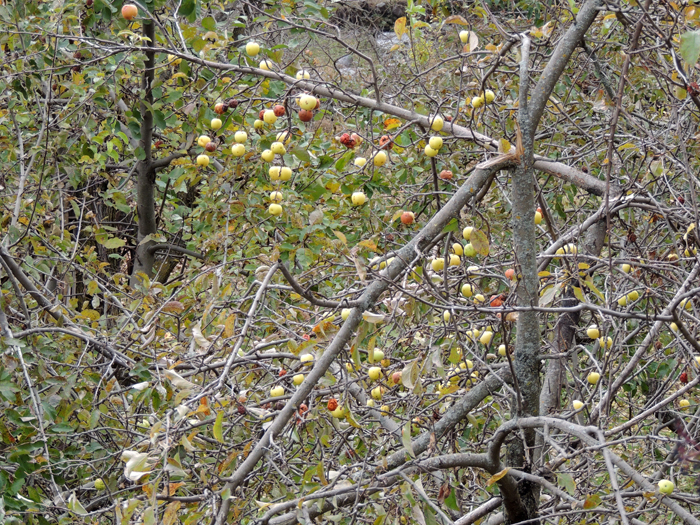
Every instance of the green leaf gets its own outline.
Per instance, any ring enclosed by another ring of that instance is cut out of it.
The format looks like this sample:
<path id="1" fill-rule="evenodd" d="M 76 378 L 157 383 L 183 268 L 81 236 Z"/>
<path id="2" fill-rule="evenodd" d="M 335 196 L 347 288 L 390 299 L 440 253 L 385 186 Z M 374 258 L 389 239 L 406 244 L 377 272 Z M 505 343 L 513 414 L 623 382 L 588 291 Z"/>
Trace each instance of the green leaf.
<path id="1" fill-rule="evenodd" d="M 289 152 L 303 162 L 310 162 L 311 160 L 310 156 L 307 150 L 296 147 Z"/>
<path id="2" fill-rule="evenodd" d="M 203 28 L 208 30 L 209 31 L 215 31 L 216 29 L 216 22 L 214 18 L 212 17 L 207 17 L 202 20 L 201 24 Z"/>
<path id="3" fill-rule="evenodd" d="M 155 111 L 153 115 L 154 115 L 154 121 L 157 127 L 161 129 L 164 129 L 168 127 L 165 118 L 164 114 L 160 111 Z"/>
<path id="4" fill-rule="evenodd" d="M 584 505 L 584 509 L 589 509 L 597 507 L 601 503 L 601 499 L 599 495 L 595 494 L 590 496 L 585 500 Z"/>
<path id="5" fill-rule="evenodd" d="M 453 510 L 455 511 L 459 511 L 461 510 L 458 505 L 456 499 L 456 492 L 453 488 L 449 494 L 447 498 L 445 498 L 444 503 L 448 508 Z"/>
<path id="6" fill-rule="evenodd" d="M 557 476 L 558 484 L 562 485 L 566 490 L 569 494 L 573 495 L 576 489 L 576 485 L 573 478 L 570 474 L 566 473 L 558 473 Z"/>
<path id="7" fill-rule="evenodd" d="M 307 187 L 303 192 L 304 195 L 308 196 L 310 200 L 317 201 L 327 190 L 323 186 L 317 183 L 314 183 Z"/>
<path id="8" fill-rule="evenodd" d="M 114 237 L 109 239 L 102 243 L 107 249 L 116 249 L 121 247 L 125 245 L 126 241 L 122 239 Z"/>
<path id="9" fill-rule="evenodd" d="M 457 231 L 459 228 L 459 224 L 456 218 L 453 218 L 443 229 L 443 233 Z"/>
<path id="10" fill-rule="evenodd" d="M 700 57 L 700 31 L 695 31 L 691 32 L 687 32 L 681 35 L 681 41 L 679 50 L 682 57 L 691 67 L 695 65 Z"/>
<path id="11" fill-rule="evenodd" d="M 488 239 L 484 233 L 480 230 L 473 230 L 470 239 L 472 245 L 478 254 L 484 257 L 489 254 L 489 243 Z"/>
<path id="12" fill-rule="evenodd" d="M 195 11 L 196 4 L 194 0 L 184 0 L 180 6 L 178 13 L 179 16 L 188 17 L 192 15 Z"/>

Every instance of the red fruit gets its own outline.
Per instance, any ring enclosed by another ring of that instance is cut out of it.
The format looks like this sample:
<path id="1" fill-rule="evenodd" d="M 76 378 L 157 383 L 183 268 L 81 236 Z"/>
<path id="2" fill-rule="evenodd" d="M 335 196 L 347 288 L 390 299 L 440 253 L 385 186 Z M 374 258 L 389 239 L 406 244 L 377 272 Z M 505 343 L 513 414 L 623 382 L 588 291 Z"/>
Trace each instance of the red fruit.
<path id="1" fill-rule="evenodd" d="M 285 109 L 284 106 L 278 104 L 273 107 L 274 114 L 278 117 L 282 117 L 285 113 Z"/>
<path id="2" fill-rule="evenodd" d="M 317 97 L 316 101 L 316 105 L 314 109 L 316 110 L 320 109 L 320 101 Z"/>
<path id="3" fill-rule="evenodd" d="M 92 7 L 94 2 L 92 1 L 94 0 L 86 0 L 86 7 L 90 8 Z"/>
<path id="4" fill-rule="evenodd" d="M 238 407 L 237 409 L 239 414 L 241 415 L 245 415 L 247 412 L 246 408 L 242 405 L 238 405 Z"/>
<path id="5" fill-rule="evenodd" d="M 298 112 L 299 119 L 303 122 L 308 122 L 312 120 L 313 116 L 313 112 L 309 110 L 303 110 L 303 109 Z"/>
<path id="6" fill-rule="evenodd" d="M 237 108 L 239 103 L 238 101 L 234 99 L 230 99 L 228 102 L 228 108 L 232 110 Z"/>
<path id="7" fill-rule="evenodd" d="M 542 214 L 542 210 L 541 207 L 539 207 L 535 210 L 538 212 L 541 214 Z"/>
<path id="8" fill-rule="evenodd" d="M 217 103 L 214 109 L 215 113 L 220 114 L 222 114 L 226 111 L 227 107 L 228 106 L 222 103 Z"/>
<path id="9" fill-rule="evenodd" d="M 281 369 L 279 372 L 279 377 L 282 377 L 286 375 L 287 373 L 288 372 L 284 369 Z"/>
<path id="10" fill-rule="evenodd" d="M 380 149 L 386 149 L 391 150 L 393 147 L 393 142 L 391 142 L 391 136 L 385 135 L 381 137 L 379 141 Z"/>
<path id="11" fill-rule="evenodd" d="M 123 17 L 127 20 L 132 20 L 136 17 L 138 13 L 138 7 L 132 4 L 127 4 L 122 7 L 121 13 Z"/>
<path id="12" fill-rule="evenodd" d="M 415 218 L 413 212 L 408 211 L 404 211 L 401 216 L 401 222 L 406 225 L 409 225 L 413 223 Z"/>
<path id="13" fill-rule="evenodd" d="M 444 118 L 445 121 L 450 122 L 451 122 L 453 118 L 452 117 L 451 115 L 446 115 Z"/>
<path id="14" fill-rule="evenodd" d="M 392 380 L 395 384 L 399 384 L 401 381 L 402 373 L 400 372 L 394 372 L 392 375 Z"/>
<path id="15" fill-rule="evenodd" d="M 260 109 L 259 115 L 259 119 L 262 120 L 264 119 L 264 114 L 265 110 L 263 108 L 261 111 Z"/>
<path id="16" fill-rule="evenodd" d="M 514 280 L 515 274 L 515 270 L 511 268 L 510 268 L 506 270 L 505 273 L 506 278 L 510 280 Z"/>
<path id="17" fill-rule="evenodd" d="M 452 180 L 453 176 L 453 172 L 450 170 L 442 170 L 438 175 L 440 179 L 445 180 Z"/>
<path id="18" fill-rule="evenodd" d="M 683 196 L 679 196 L 677 199 L 677 200 L 680 204 L 684 204 L 685 200 Z"/>
<path id="19" fill-rule="evenodd" d="M 686 372 L 684 372 L 680 374 L 679 379 L 681 383 L 686 384 L 688 383 L 688 376 Z"/>
<path id="20" fill-rule="evenodd" d="M 212 142 L 208 142 L 205 147 L 205 150 L 209 152 L 214 152 L 216 149 L 216 144 Z"/>
<path id="21" fill-rule="evenodd" d="M 350 135 L 348 133 L 344 133 L 340 136 L 339 141 L 340 143 L 344 145 L 351 141 Z"/>
<path id="22" fill-rule="evenodd" d="M 304 413 L 308 410 L 308 406 L 305 404 L 303 403 L 299 405 L 298 410 L 298 411 L 300 415 Z"/>
<path id="23" fill-rule="evenodd" d="M 327 404 L 327 408 L 329 411 L 333 411 L 337 409 L 338 407 L 338 401 L 334 398 L 330 398 Z"/>
<path id="24" fill-rule="evenodd" d="M 697 96 L 700 94 L 700 88 L 697 83 L 693 82 L 692 81 L 689 85 L 688 83 L 687 90 L 688 94 L 692 97 Z"/>
<path id="25" fill-rule="evenodd" d="M 354 133 L 353 132 L 350 136 L 351 139 L 357 144 L 361 144 L 363 140 L 358 134 Z"/>
<path id="26" fill-rule="evenodd" d="M 490 306 L 493 307 L 499 307 L 503 305 L 506 297 L 506 294 L 499 294 L 501 295 L 497 295 L 491 296 L 490 301 Z"/>

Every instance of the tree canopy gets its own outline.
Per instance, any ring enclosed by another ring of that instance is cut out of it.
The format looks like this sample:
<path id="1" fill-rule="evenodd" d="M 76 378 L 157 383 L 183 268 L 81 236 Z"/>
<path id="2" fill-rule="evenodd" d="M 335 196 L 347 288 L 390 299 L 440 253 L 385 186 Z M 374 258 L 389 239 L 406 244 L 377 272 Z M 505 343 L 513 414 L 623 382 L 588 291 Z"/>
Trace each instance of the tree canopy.
<path id="1" fill-rule="evenodd" d="M 527 0 L 400 2 L 93 0 L 40 2 L 0 1 L 0 407 L 0 522 L 12 523 L 312 524 L 624 523 L 700 523 L 700 483 L 697 476 L 700 363 L 700 270 L 698 222 L 700 9 L 692 3 L 646 1 L 544 3 Z"/>

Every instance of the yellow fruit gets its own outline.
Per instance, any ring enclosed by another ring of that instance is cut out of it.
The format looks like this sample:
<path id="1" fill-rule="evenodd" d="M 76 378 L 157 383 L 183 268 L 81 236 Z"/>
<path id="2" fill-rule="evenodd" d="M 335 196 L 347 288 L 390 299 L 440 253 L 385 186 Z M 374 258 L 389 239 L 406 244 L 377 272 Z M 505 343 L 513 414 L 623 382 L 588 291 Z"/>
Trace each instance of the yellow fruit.
<path id="1" fill-rule="evenodd" d="M 303 382 L 305 377 L 304 374 L 297 374 L 293 376 L 293 384 L 297 386 L 301 384 Z"/>
<path id="2" fill-rule="evenodd" d="M 388 415 L 389 414 L 391 409 L 390 408 L 388 405 L 384 405 L 382 406 L 381 406 L 380 410 L 384 416 Z"/>
<path id="3" fill-rule="evenodd" d="M 627 304 L 627 296 L 621 296 L 617 301 L 618 305 L 622 307 L 625 307 Z"/>
<path id="4" fill-rule="evenodd" d="M 317 99 L 311 95 L 307 94 L 300 97 L 298 101 L 299 106 L 303 109 L 308 111 L 312 110 L 316 107 L 317 103 Z"/>
<path id="5" fill-rule="evenodd" d="M 349 308 L 343 308 L 341 311 L 341 318 L 344 322 L 348 318 L 352 310 Z"/>
<path id="6" fill-rule="evenodd" d="M 373 399 L 367 399 L 366 404 L 367 407 L 373 408 L 375 405 L 375 403 Z"/>
<path id="7" fill-rule="evenodd" d="M 460 41 L 464 44 L 466 44 L 469 38 L 469 31 L 463 30 L 464 31 L 460 31 L 459 35 Z"/>
<path id="8" fill-rule="evenodd" d="M 96 478 L 94 482 L 94 486 L 96 490 L 100 491 L 105 490 L 106 487 L 105 483 L 102 478 Z"/>
<path id="9" fill-rule="evenodd" d="M 387 161 L 387 154 L 383 151 L 379 151 L 373 158 L 373 163 L 376 167 L 380 167 L 384 165 Z"/>
<path id="10" fill-rule="evenodd" d="M 471 284 L 467 283 L 462 286 L 461 291 L 461 292 L 463 296 L 468 298 L 473 296 L 473 287 Z"/>
<path id="11" fill-rule="evenodd" d="M 674 490 L 675 486 L 674 483 L 669 480 L 668 480 L 663 479 L 658 482 L 659 492 L 666 495 L 671 494 Z"/>
<path id="12" fill-rule="evenodd" d="M 351 197 L 352 204 L 355 206 L 360 206 L 364 204 L 367 200 L 367 199 L 366 195 L 362 192 L 354 192 Z"/>
<path id="13" fill-rule="evenodd" d="M 471 104 L 474 109 L 478 109 L 484 105 L 484 100 L 483 98 L 479 96 L 480 97 L 473 97 L 471 100 Z"/>
<path id="14" fill-rule="evenodd" d="M 686 310 L 690 311 L 692 308 L 692 303 L 688 298 L 684 298 L 679 304 L 680 307 L 685 309 Z"/>
<path id="15" fill-rule="evenodd" d="M 455 254 L 451 254 L 450 257 L 449 262 L 449 266 L 458 266 L 461 264 L 461 260 L 459 256 Z"/>
<path id="16" fill-rule="evenodd" d="M 200 147 L 204 147 L 211 141 L 210 137 L 206 136 L 207 135 L 203 135 L 199 137 L 197 142 Z"/>
<path id="17" fill-rule="evenodd" d="M 443 316 L 444 322 L 448 324 L 451 318 L 451 313 L 448 311 L 444 311 Z"/>
<path id="18" fill-rule="evenodd" d="M 236 143 L 241 143 L 241 144 L 246 142 L 248 137 L 247 133 L 244 131 L 237 131 L 234 135 L 234 139 Z"/>
<path id="19" fill-rule="evenodd" d="M 435 258 L 431 263 L 431 267 L 433 271 L 438 272 L 443 270 L 445 266 L 445 262 L 444 258 Z"/>
<path id="20" fill-rule="evenodd" d="M 382 388 L 383 387 L 379 386 L 374 388 L 371 391 L 371 395 L 373 399 L 377 400 L 381 400 L 382 398 Z"/>
<path id="21" fill-rule="evenodd" d="M 268 150 L 264 150 L 261 154 L 261 159 L 267 162 L 272 162 L 274 159 L 274 154 L 271 150 L 267 149 Z"/>
<path id="22" fill-rule="evenodd" d="M 471 243 L 468 243 L 464 248 L 464 255 L 468 257 L 475 257 L 476 255 L 476 250 Z"/>
<path id="23" fill-rule="evenodd" d="M 481 336 L 479 340 L 482 344 L 486 346 L 489 345 L 493 337 L 493 332 L 489 331 L 485 331 Z"/>
<path id="24" fill-rule="evenodd" d="M 557 249 L 555 253 L 558 255 L 563 255 L 565 252 L 563 248 L 558 248 L 560 249 Z"/>
<path id="25" fill-rule="evenodd" d="M 278 191 L 274 191 L 270 193 L 270 200 L 273 202 L 278 203 L 282 202 L 283 198 L 283 194 Z"/>
<path id="26" fill-rule="evenodd" d="M 276 386 L 278 387 L 273 387 L 270 391 L 270 396 L 273 397 L 279 397 L 283 395 L 284 395 L 284 388 L 281 386 Z"/>
<path id="27" fill-rule="evenodd" d="M 575 410 L 580 410 L 582 407 L 583 409 L 584 404 L 582 401 L 578 400 L 574 400 L 572 403 L 572 405 Z"/>
<path id="28" fill-rule="evenodd" d="M 379 362 L 383 360 L 385 356 L 384 352 L 380 349 L 374 349 L 373 354 L 373 361 L 375 362 Z"/>
<path id="29" fill-rule="evenodd" d="M 678 255 L 674 253 L 672 253 L 667 256 L 667 259 L 672 262 L 678 260 Z"/>
<path id="30" fill-rule="evenodd" d="M 501 356 L 506 356 L 506 345 L 503 344 L 498 347 L 498 354 Z"/>
<path id="31" fill-rule="evenodd" d="M 600 378 L 600 374 L 596 372 L 590 372 L 587 377 L 587 381 L 592 385 L 593 385 L 597 384 Z"/>
<path id="32" fill-rule="evenodd" d="M 367 161 L 367 159 L 363 157 L 358 157 L 354 159 L 354 165 L 361 168 L 364 167 Z"/>
<path id="33" fill-rule="evenodd" d="M 368 371 L 368 375 L 371 380 L 377 380 L 380 378 L 382 369 L 378 366 L 372 366 L 374 367 L 370 367 Z"/>
<path id="34" fill-rule="evenodd" d="M 539 225 L 542 221 L 542 217 L 543 219 L 541 212 L 537 211 L 536 210 L 534 217 L 534 221 L 536 225 Z"/>
<path id="35" fill-rule="evenodd" d="M 681 409 L 688 408 L 690 405 L 690 401 L 686 399 L 683 399 L 679 401 L 679 405 Z"/>
<path id="36" fill-rule="evenodd" d="M 697 365 L 700 366 L 700 356 L 696 356 L 695 359 Z"/>
<path id="37" fill-rule="evenodd" d="M 589 338 L 594 339 L 598 339 L 600 336 L 600 332 L 597 326 L 595 325 L 591 325 L 587 330 L 587 334 Z"/>
<path id="38" fill-rule="evenodd" d="M 285 166 L 281 168 L 280 173 L 280 179 L 283 181 L 287 181 L 291 180 L 292 172 L 291 168 Z"/>
<path id="39" fill-rule="evenodd" d="M 599 345 L 600 343 L 601 348 L 605 349 L 609 349 L 612 347 L 613 341 L 611 337 L 607 337 L 607 339 L 601 338 L 598 339 Z"/>
<path id="40" fill-rule="evenodd" d="M 277 154 L 282 155 L 286 153 L 286 149 L 284 145 L 280 142 L 276 142 L 271 143 L 270 150 L 275 154 Z"/>
<path id="41" fill-rule="evenodd" d="M 671 323 L 670 326 L 671 331 L 675 333 L 677 333 L 679 329 L 676 323 Z"/>
<path id="42" fill-rule="evenodd" d="M 303 70 L 299 70 L 296 74 L 296 79 L 299 80 L 306 80 L 310 79 L 310 74 L 308 71 L 301 69 Z"/>
<path id="43" fill-rule="evenodd" d="M 275 114 L 273 110 L 267 109 L 263 114 L 263 118 L 264 122 L 271 125 L 275 123 L 278 117 Z"/>
<path id="44" fill-rule="evenodd" d="M 465 363 L 466 367 L 466 368 L 470 370 L 474 368 L 474 365 L 472 361 L 467 359 L 464 363 Z"/>
<path id="45" fill-rule="evenodd" d="M 621 268 L 624 273 L 630 273 L 631 269 L 631 265 L 626 263 L 621 265 Z"/>
<path id="46" fill-rule="evenodd" d="M 283 213 L 283 209 L 281 205 L 275 203 L 271 204 L 270 203 L 268 210 L 271 215 L 275 216 L 279 216 Z"/>
<path id="47" fill-rule="evenodd" d="M 197 165 L 204 167 L 206 167 L 209 165 L 210 161 L 209 157 L 206 155 L 202 154 L 197 157 L 196 161 Z"/>
<path id="48" fill-rule="evenodd" d="M 301 354 L 299 358 L 301 364 L 304 365 L 311 365 L 313 362 L 314 358 L 312 354 L 306 353 L 305 354 Z"/>
<path id="49" fill-rule="evenodd" d="M 438 150 L 443 146 L 443 140 L 440 136 L 435 136 L 430 138 L 429 142 L 429 146 L 433 149 L 437 151 Z"/>
<path id="50" fill-rule="evenodd" d="M 470 240 L 472 232 L 473 232 L 474 228 L 470 226 L 463 228 L 463 238 L 466 240 Z"/>
<path id="51" fill-rule="evenodd" d="M 242 144 L 233 144 L 231 148 L 231 153 L 236 157 L 240 157 L 244 155 L 246 151 L 245 146 Z"/>
<path id="52" fill-rule="evenodd" d="M 473 299 L 475 303 L 480 304 L 480 303 L 484 303 L 486 299 L 485 298 L 482 294 L 476 294 Z"/>
<path id="53" fill-rule="evenodd" d="M 632 301 L 636 301 L 639 297 L 639 292 L 635 290 L 632 291 L 627 294 L 627 296 L 628 300 Z"/>
<path id="54" fill-rule="evenodd" d="M 429 157 L 435 157 L 438 153 L 438 151 L 434 149 L 429 145 L 426 145 L 424 149 L 424 153 Z"/>
<path id="55" fill-rule="evenodd" d="M 495 93 L 491 90 L 486 90 L 484 94 L 485 103 L 487 104 L 491 104 L 495 99 Z"/>
<path id="56" fill-rule="evenodd" d="M 263 128 L 264 126 L 264 121 L 257 119 L 254 122 L 254 129 L 256 129 L 258 130 Z"/>
<path id="57" fill-rule="evenodd" d="M 255 42 L 248 42 L 246 45 L 246 53 L 251 56 L 255 56 L 259 54 L 260 48 L 259 44 Z"/>
<path id="58" fill-rule="evenodd" d="M 259 63 L 259 68 L 263 70 L 270 71 L 272 68 L 272 62 L 268 60 L 264 60 Z"/>
<path id="59" fill-rule="evenodd" d="M 331 415 L 335 418 L 342 419 L 345 415 L 345 411 L 344 407 L 340 406 L 339 407 L 332 411 L 331 410 Z"/>
<path id="60" fill-rule="evenodd" d="M 176 55 L 168 54 L 167 58 L 168 62 L 172 65 L 179 65 L 182 61 L 182 59 L 177 57 Z"/>
<path id="61" fill-rule="evenodd" d="M 213 130 L 217 130 L 221 128 L 222 126 L 222 122 L 220 119 L 216 118 L 215 118 L 210 121 L 210 126 Z"/>
<path id="62" fill-rule="evenodd" d="M 271 180 L 274 181 L 279 180 L 280 176 L 280 172 L 281 168 L 278 166 L 271 166 L 269 169 L 269 175 Z"/>
<path id="63" fill-rule="evenodd" d="M 434 131 L 438 132 L 442 130 L 444 125 L 444 122 L 441 116 L 435 116 L 432 121 L 431 124 L 431 129 Z"/>
<path id="64" fill-rule="evenodd" d="M 456 256 L 462 256 L 464 252 L 463 247 L 460 243 L 454 243 L 452 246 L 452 250 Z"/>
<path id="65" fill-rule="evenodd" d="M 480 267 L 478 266 L 469 266 L 467 269 L 468 274 L 472 275 L 473 274 L 477 273 L 480 269 Z"/>

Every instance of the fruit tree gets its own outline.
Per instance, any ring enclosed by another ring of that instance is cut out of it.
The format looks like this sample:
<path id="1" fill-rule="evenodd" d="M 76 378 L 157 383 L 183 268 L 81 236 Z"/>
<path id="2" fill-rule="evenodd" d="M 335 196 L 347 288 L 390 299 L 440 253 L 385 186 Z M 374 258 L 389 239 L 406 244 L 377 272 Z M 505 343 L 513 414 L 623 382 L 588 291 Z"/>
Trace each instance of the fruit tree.
<path id="1" fill-rule="evenodd" d="M 6 523 L 242 523 L 246 524 L 353 523 L 700 523 L 697 475 L 700 366 L 699 99 L 700 8 L 684 2 L 587 0 L 554 3 L 529 1 L 352 3 L 171 0 L 0 2 L 0 205 L 0 515 Z"/>

